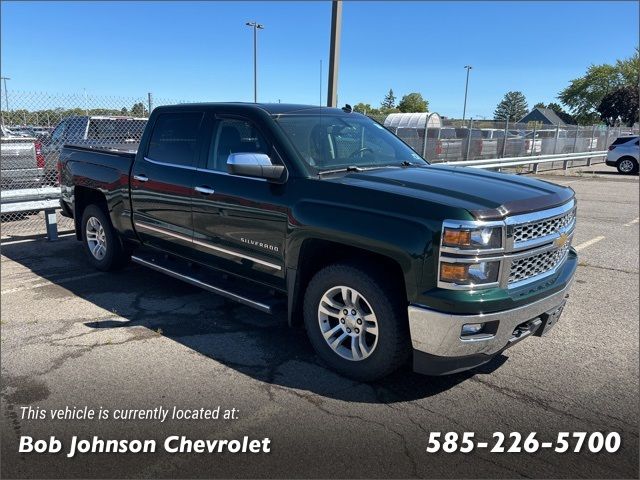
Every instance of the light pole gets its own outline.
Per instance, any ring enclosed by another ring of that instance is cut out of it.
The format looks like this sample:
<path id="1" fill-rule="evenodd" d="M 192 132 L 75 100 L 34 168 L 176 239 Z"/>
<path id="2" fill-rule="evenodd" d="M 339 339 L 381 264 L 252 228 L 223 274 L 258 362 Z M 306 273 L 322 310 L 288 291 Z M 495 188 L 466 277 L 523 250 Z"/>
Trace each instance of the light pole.
<path id="1" fill-rule="evenodd" d="M 466 76 L 465 93 L 464 100 L 463 115 L 462 120 L 464 125 L 464 122 L 466 114 L 467 94 L 468 91 L 469 73 L 473 66 L 467 65 L 464 67 L 467 71 Z"/>
<path id="2" fill-rule="evenodd" d="M 264 29 L 264 25 L 258 23 L 254 21 L 246 22 L 246 25 L 253 28 L 253 34 L 254 56 L 254 103 L 257 103 L 257 29 Z"/>

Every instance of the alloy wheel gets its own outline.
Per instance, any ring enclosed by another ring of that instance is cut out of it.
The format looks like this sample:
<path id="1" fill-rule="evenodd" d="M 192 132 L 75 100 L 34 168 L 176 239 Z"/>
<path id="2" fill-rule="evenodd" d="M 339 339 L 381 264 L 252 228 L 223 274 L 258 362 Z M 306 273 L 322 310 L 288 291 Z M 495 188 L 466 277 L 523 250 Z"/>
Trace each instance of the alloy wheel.
<path id="1" fill-rule="evenodd" d="M 86 236 L 87 244 L 92 255 L 95 259 L 100 261 L 105 257 L 107 250 L 107 245 L 105 231 L 100 221 L 95 217 L 90 217 L 87 222 L 86 227 Z"/>
<path id="2" fill-rule="evenodd" d="M 332 350 L 342 358 L 352 361 L 362 361 L 371 355 L 377 346 L 379 333 L 377 319 L 375 314 L 370 304 L 362 294 L 353 288 L 345 286 L 336 286 L 326 291 L 318 304 L 318 320 L 321 331 L 326 342 Z"/>

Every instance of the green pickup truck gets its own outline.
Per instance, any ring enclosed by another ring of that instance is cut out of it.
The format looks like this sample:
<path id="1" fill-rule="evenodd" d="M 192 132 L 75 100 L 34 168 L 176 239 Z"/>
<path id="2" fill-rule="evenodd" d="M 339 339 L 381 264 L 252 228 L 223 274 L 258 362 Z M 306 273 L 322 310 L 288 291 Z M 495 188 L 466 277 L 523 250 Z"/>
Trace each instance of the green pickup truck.
<path id="1" fill-rule="evenodd" d="M 291 325 L 304 325 L 315 351 L 330 367 L 349 377 L 365 381 L 382 378 L 413 358 L 414 371 L 434 375 L 454 373 L 481 365 L 521 339 L 544 334 L 559 320 L 578 261 L 571 244 L 576 218 L 576 202 L 572 189 L 535 179 L 448 165 L 431 165 L 381 125 L 347 107 L 343 109 L 279 104 L 206 103 L 159 107 L 152 112 L 136 153 L 65 145 L 60 155 L 63 213 L 75 219 L 76 235 L 94 266 L 104 271 L 122 267 L 130 260 L 268 313 L 285 312 Z"/>

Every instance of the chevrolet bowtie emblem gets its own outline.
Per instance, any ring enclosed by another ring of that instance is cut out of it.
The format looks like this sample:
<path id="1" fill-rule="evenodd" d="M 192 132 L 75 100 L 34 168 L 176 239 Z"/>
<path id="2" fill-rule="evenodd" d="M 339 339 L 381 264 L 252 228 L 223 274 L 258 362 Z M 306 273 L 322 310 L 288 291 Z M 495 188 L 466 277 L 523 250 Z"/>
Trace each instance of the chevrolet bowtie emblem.
<path id="1" fill-rule="evenodd" d="M 558 248 L 563 247 L 568 241 L 569 237 L 566 233 L 562 233 L 554 242 L 554 246 Z"/>

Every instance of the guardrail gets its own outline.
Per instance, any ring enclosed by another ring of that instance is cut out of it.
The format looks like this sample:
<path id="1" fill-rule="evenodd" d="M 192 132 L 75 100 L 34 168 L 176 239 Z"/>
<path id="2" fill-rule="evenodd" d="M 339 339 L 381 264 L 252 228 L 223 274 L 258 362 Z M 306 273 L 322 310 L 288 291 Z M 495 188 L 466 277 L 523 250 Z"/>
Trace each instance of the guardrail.
<path id="1" fill-rule="evenodd" d="M 553 154 L 522 157 L 512 157 L 497 159 L 488 159 L 463 161 L 443 162 L 448 165 L 456 165 L 467 166 L 477 168 L 502 168 L 514 166 L 529 165 L 534 164 L 534 172 L 538 172 L 538 164 L 562 161 L 564 162 L 563 169 L 566 170 L 570 161 L 575 160 L 581 160 L 585 159 L 589 160 L 588 165 L 590 165 L 590 159 L 607 156 L 607 151 L 592 151 L 590 152 L 585 152 L 565 154 Z"/>
<path id="2" fill-rule="evenodd" d="M 3 215 L 26 213 L 44 211 L 45 221 L 48 241 L 55 241 L 58 237 L 56 210 L 61 209 L 60 202 L 61 192 L 60 187 L 45 187 L 41 188 L 32 188 L 0 191 L 0 213 Z"/>

